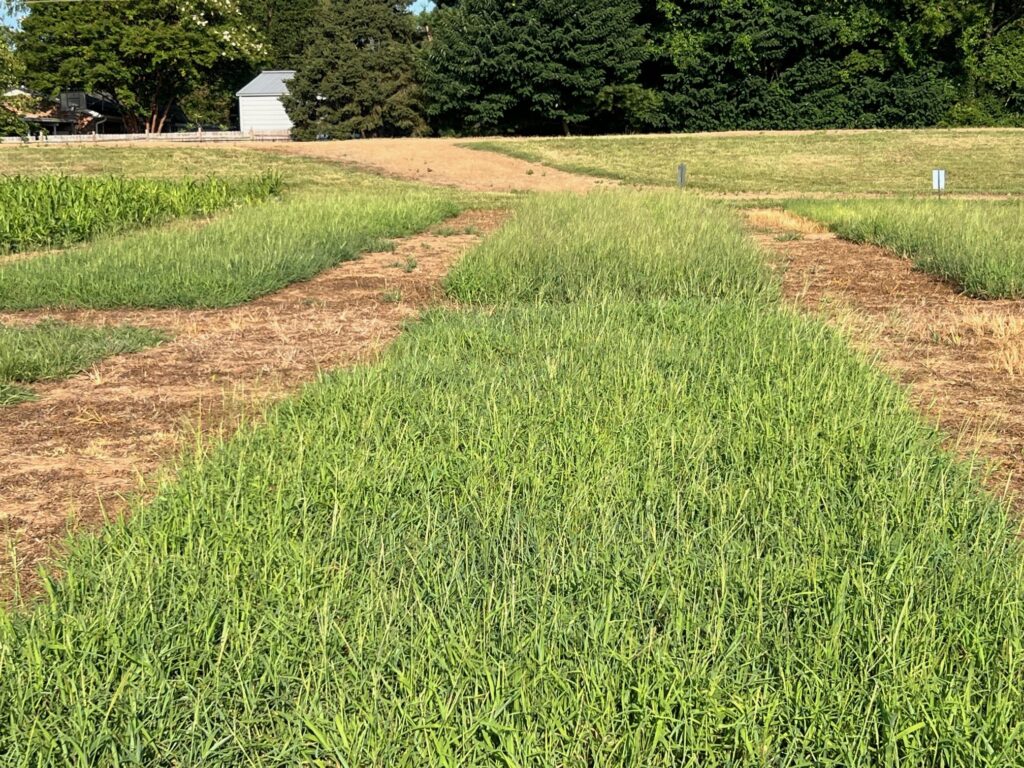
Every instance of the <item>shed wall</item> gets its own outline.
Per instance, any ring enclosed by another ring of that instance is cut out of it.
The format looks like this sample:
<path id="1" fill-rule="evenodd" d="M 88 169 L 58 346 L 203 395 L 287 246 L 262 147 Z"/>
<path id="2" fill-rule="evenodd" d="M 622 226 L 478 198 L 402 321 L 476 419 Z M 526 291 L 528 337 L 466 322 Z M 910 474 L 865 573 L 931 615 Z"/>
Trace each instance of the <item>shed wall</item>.
<path id="1" fill-rule="evenodd" d="M 251 131 L 278 130 L 289 130 L 294 126 L 289 118 L 279 97 L 275 96 L 243 96 L 239 98 L 240 127 L 243 132 Z"/>

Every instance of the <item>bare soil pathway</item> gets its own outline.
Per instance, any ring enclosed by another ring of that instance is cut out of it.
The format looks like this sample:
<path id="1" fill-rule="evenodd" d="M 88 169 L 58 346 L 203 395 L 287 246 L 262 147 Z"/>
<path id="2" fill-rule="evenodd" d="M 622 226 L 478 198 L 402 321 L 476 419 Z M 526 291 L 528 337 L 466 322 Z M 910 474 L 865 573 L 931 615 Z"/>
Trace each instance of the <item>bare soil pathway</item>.
<path id="1" fill-rule="evenodd" d="M 956 448 L 965 453 L 975 453 L 994 460 L 993 488 L 1009 488 L 1018 501 L 1024 500 L 1024 301 L 983 301 L 965 296 L 949 283 L 914 269 L 911 262 L 879 247 L 842 240 L 813 223 L 781 211 L 757 209 L 747 213 L 761 243 L 782 257 L 785 297 L 797 306 L 818 313 L 848 331 L 858 346 L 879 356 L 882 366 L 908 386 L 916 403 L 956 440 Z"/>
<path id="2" fill-rule="evenodd" d="M 164 329 L 175 335 L 172 342 L 140 353 L 108 359 L 87 372 L 67 380 L 33 386 L 39 400 L 0 409 L 0 593 L 0 601 L 13 595 L 16 574 L 24 586 L 70 529 L 87 530 L 124 511 L 128 497 L 152 487 L 153 474 L 198 434 L 230 430 L 242 415 L 299 387 L 320 371 L 366 360 L 400 332 L 402 325 L 426 306 L 442 299 L 438 284 L 454 261 L 481 238 L 481 234 L 424 234 L 396 241 L 394 251 L 368 254 L 246 305 L 223 310 L 79 311 L 0 313 L 1 323 L 20 323 L 50 317 L 90 324 L 130 324 Z M 475 210 L 445 222 L 443 231 L 488 233 L 500 225 L 507 213 Z"/>
<path id="3" fill-rule="evenodd" d="M 473 142 L 463 139 L 427 138 L 403 138 L 316 142 L 243 142 L 216 146 L 251 149 L 346 163 L 383 175 L 441 186 L 453 186 L 473 191 L 507 192 L 528 191 L 562 191 L 585 192 L 600 186 L 616 186 L 618 182 L 575 174 L 491 152 L 474 150 L 464 146 Z"/>

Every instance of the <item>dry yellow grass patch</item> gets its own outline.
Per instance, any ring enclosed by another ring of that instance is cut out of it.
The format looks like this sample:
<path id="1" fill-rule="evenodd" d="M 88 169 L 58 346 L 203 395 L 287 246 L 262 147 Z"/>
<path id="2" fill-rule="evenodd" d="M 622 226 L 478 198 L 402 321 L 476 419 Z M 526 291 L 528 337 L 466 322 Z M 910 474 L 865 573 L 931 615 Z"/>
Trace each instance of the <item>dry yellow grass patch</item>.
<path id="1" fill-rule="evenodd" d="M 937 342 L 950 347 L 973 350 L 986 357 L 993 368 L 1013 378 L 1024 375 L 1024 318 L 1017 316 L 1001 315 L 980 312 L 966 313 L 935 323 L 930 323 L 918 329 L 915 334 L 920 340 Z"/>
<path id="2" fill-rule="evenodd" d="M 751 226 L 757 229 L 800 233 L 806 235 L 828 233 L 827 228 L 813 221 L 781 209 L 769 208 L 771 209 L 753 209 L 746 212 L 747 218 Z"/>

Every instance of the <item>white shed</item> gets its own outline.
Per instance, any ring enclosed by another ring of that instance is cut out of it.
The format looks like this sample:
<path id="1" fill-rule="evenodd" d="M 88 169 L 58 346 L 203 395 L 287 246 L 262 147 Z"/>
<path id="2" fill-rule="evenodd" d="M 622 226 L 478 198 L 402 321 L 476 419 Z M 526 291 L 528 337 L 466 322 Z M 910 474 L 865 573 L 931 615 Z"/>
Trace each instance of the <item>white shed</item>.
<path id="1" fill-rule="evenodd" d="M 236 93 L 239 99 L 240 127 L 243 132 L 282 131 L 289 130 L 294 126 L 287 114 L 280 98 L 288 93 L 287 83 L 296 73 L 292 70 L 262 71 L 255 79 Z"/>

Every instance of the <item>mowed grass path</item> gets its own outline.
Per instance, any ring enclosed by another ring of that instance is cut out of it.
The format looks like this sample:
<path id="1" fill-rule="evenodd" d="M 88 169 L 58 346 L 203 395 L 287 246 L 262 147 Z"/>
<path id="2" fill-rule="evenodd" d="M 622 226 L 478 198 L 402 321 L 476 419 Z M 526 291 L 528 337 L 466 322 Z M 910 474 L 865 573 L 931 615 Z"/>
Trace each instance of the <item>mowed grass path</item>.
<path id="1" fill-rule="evenodd" d="M 896 131 L 830 131 L 798 133 L 782 132 L 498 140 L 465 144 L 475 149 L 496 151 L 570 171 L 610 177 L 631 183 L 670 186 L 675 184 L 678 164 L 688 163 L 689 188 L 716 193 L 790 194 L 795 193 L 851 194 L 930 193 L 932 169 L 947 168 L 949 193 L 1024 193 L 1024 129 Z"/>
<path id="2" fill-rule="evenodd" d="M 59 379 L 79 372 L 105 357 L 137 351 L 166 340 L 166 335 L 156 330 L 127 327 L 91 327 L 75 326 L 55 321 L 43 321 L 32 325 L 0 326 L 0 405 L 9 405 L 32 397 L 31 391 L 20 385 L 46 380 Z"/>
<path id="3" fill-rule="evenodd" d="M 674 195 L 621 193 L 613 198 L 556 198 L 528 203 L 509 233 L 467 257 L 449 285 L 454 298 L 482 302 L 480 309 L 435 312 L 409 329 L 379 364 L 330 375 L 217 449 L 188 461 L 155 501 L 94 537 L 78 538 L 39 604 L 0 616 L 0 763 L 9 764 L 540 766 L 1020 765 L 1024 724 L 1024 555 L 1002 505 L 985 494 L 908 405 L 904 394 L 823 325 L 778 308 L 777 285 L 728 211 Z M 640 229 L 663 241 L 650 251 L 629 245 Z M 571 238 L 596 228 L 601 239 L 575 253 Z M 585 279 L 573 267 L 589 251 L 600 263 Z M 548 236 L 556 214 L 567 237 L 555 250 Z M 705 295 L 690 276 L 719 271 Z M 681 229 L 700 233 L 671 250 Z"/>
<path id="4" fill-rule="evenodd" d="M 950 280 L 972 296 L 980 298 L 1024 298 L 1024 202 L 935 200 L 903 200 L 863 201 L 797 201 L 785 203 L 789 210 L 824 224 L 844 238 L 857 242 L 870 242 L 890 249 L 911 260 L 922 270 Z"/>

